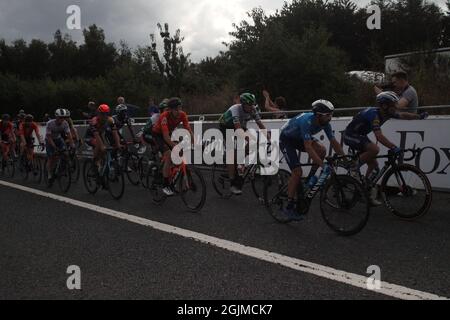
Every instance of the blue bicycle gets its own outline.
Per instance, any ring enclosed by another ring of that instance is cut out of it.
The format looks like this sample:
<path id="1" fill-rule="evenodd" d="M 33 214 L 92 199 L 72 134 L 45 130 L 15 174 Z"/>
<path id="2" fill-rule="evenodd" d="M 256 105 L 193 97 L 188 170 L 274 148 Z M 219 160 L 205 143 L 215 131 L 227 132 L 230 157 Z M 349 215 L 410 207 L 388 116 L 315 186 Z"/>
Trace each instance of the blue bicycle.
<path id="1" fill-rule="evenodd" d="M 117 159 L 113 154 L 114 150 L 113 148 L 106 148 L 106 156 L 103 164 L 99 170 L 93 158 L 92 159 L 86 160 L 83 167 L 83 178 L 85 187 L 90 194 L 96 194 L 99 189 L 107 190 L 114 199 L 117 200 L 121 199 L 124 195 L 125 185 L 124 175 L 122 167 Z"/>

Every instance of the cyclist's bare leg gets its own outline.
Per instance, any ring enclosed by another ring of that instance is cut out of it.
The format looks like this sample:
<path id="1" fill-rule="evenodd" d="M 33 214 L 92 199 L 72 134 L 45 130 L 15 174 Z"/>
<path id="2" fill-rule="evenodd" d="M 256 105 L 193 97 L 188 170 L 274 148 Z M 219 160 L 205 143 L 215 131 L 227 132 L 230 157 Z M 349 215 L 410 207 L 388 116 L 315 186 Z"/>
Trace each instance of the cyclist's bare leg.
<path id="1" fill-rule="evenodd" d="M 361 163 L 365 163 L 368 165 L 368 169 L 366 175 L 367 179 L 369 177 L 375 169 L 378 168 L 378 163 L 376 159 L 380 151 L 380 149 L 376 144 L 372 143 L 371 143 L 366 146 L 366 151 L 360 155 L 360 161 Z"/>
<path id="2" fill-rule="evenodd" d="M 168 150 L 164 152 L 163 156 L 164 160 L 163 167 L 163 177 L 167 183 L 169 179 L 170 180 L 171 171 L 172 163 L 171 156 L 171 152 L 172 151 Z"/>
<path id="3" fill-rule="evenodd" d="M 236 176 L 235 173 L 236 168 L 235 164 L 229 164 L 225 165 L 227 166 L 228 175 L 230 179 L 230 180 L 234 180 Z"/>
<path id="4" fill-rule="evenodd" d="M 53 175 L 53 169 L 54 171 L 57 156 L 55 155 L 52 156 L 48 158 L 47 166 L 47 170 L 49 177 L 52 177 Z"/>
<path id="5" fill-rule="evenodd" d="M 31 163 L 33 159 L 34 152 L 33 148 L 26 147 L 25 152 L 26 152 L 26 156 L 29 162 Z"/>
<path id="6" fill-rule="evenodd" d="M 94 149 L 94 161 L 98 169 L 102 168 L 105 156 L 106 155 L 106 151 L 104 146 L 101 142 L 97 142 L 97 143 Z"/>
<path id="7" fill-rule="evenodd" d="M 291 176 L 288 183 L 288 197 L 291 199 L 295 199 L 297 195 L 297 190 L 299 185 L 301 181 L 302 173 L 302 169 L 300 166 L 292 171 Z"/>

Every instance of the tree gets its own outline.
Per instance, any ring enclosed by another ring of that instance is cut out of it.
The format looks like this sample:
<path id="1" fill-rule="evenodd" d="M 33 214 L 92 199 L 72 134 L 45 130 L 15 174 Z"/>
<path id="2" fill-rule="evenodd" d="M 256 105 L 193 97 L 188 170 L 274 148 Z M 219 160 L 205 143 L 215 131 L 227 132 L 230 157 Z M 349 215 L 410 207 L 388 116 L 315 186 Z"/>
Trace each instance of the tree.
<path id="1" fill-rule="evenodd" d="M 51 54 L 50 63 L 50 74 L 52 79 L 64 79 L 77 76 L 81 76 L 79 50 L 77 46 L 76 42 L 72 41 L 71 37 L 67 34 L 63 36 L 60 30 L 57 30 L 54 35 L 54 41 L 47 46 Z"/>
<path id="2" fill-rule="evenodd" d="M 231 59 L 237 64 L 238 74 L 238 86 L 248 88 L 256 92 L 266 88 L 278 95 L 284 95 L 290 102 L 290 108 L 296 108 L 306 106 L 319 97 L 333 99 L 338 99 L 346 89 L 345 60 L 343 52 L 329 45 L 331 34 L 322 26 L 315 26 L 305 27 L 301 36 L 290 31 L 290 27 L 285 26 L 284 20 L 274 17 L 266 17 L 261 10 L 254 10 L 250 15 L 254 20 L 253 24 L 242 22 L 232 34 L 236 39 L 229 44 Z M 308 1 L 308 5 L 314 5 Z"/>
<path id="3" fill-rule="evenodd" d="M 80 48 L 81 69 L 83 70 L 83 77 L 94 77 L 103 76 L 114 67 L 117 57 L 117 53 L 114 43 L 105 43 L 105 35 L 103 29 L 99 28 L 94 24 L 83 30 L 83 34 L 85 43 Z"/>
<path id="4" fill-rule="evenodd" d="M 445 16 L 443 19 L 442 38 L 441 36 L 440 42 L 440 46 L 443 47 L 450 47 L 450 0 L 447 0 L 446 4 L 447 8 Z"/>
<path id="5" fill-rule="evenodd" d="M 172 37 L 169 31 L 169 26 L 166 22 L 163 29 L 160 23 L 157 24 L 158 28 L 160 31 L 160 35 L 163 41 L 164 50 L 161 58 L 157 48 L 157 44 L 154 34 L 150 35 L 151 39 L 151 53 L 160 74 L 162 80 L 173 95 L 179 95 L 182 87 L 183 79 L 184 75 L 190 64 L 189 58 L 190 54 L 185 55 L 181 46 L 179 45 L 184 41 L 184 37 L 181 37 L 181 31 L 178 29 Z"/>
<path id="6" fill-rule="evenodd" d="M 33 39 L 29 45 L 26 51 L 24 59 L 25 66 L 27 75 L 31 78 L 36 79 L 40 79 L 48 76 L 49 72 L 50 52 L 49 52 L 47 44 L 40 40 Z"/>

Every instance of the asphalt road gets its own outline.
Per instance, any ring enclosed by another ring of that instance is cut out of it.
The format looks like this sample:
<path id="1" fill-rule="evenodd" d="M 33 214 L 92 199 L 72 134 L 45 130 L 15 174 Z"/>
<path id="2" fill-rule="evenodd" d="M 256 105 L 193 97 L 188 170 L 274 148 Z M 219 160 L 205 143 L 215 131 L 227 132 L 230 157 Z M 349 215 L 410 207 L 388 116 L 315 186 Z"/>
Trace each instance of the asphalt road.
<path id="1" fill-rule="evenodd" d="M 0 184 L 0 299 L 392 299 L 392 297 L 257 259 L 127 221 Z M 373 210 L 368 225 L 360 234 L 349 238 L 339 237 L 330 230 L 322 220 L 316 199 L 307 219 L 299 223 L 280 225 L 270 217 L 248 188 L 244 196 L 225 200 L 216 195 L 209 181 L 207 203 L 199 214 L 187 213 L 180 198 L 174 198 L 160 206 L 152 204 L 148 191 L 127 184 L 125 196 L 119 201 L 112 200 L 108 193 L 103 191 L 94 196 L 87 194 L 81 180 L 65 197 L 92 204 L 251 247 L 257 248 L 367 277 L 367 267 L 374 265 L 380 266 L 382 281 L 450 298 L 450 194 L 435 193 L 431 213 L 415 222 L 404 222 L 391 215 L 383 207 Z M 69 290 L 66 285 L 67 269 L 71 264 L 81 268 L 81 290 Z M 43 186 L 22 182 L 18 179 L 1 180 L 60 195 L 57 187 L 50 190 Z"/>

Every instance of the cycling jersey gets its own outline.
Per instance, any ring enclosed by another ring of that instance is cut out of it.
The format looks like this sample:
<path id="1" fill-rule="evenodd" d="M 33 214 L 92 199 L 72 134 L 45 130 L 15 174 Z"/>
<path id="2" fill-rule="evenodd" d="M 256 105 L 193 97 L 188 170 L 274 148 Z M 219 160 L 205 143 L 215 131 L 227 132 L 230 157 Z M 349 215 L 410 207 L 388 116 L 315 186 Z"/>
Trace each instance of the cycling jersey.
<path id="1" fill-rule="evenodd" d="M 0 121 L 0 130 L 1 140 L 4 141 L 9 141 L 13 133 L 14 128 L 12 123 L 10 122 L 5 123 L 4 121 Z"/>
<path id="2" fill-rule="evenodd" d="M 172 116 L 170 110 L 161 114 L 159 119 L 155 125 L 154 123 L 153 129 L 153 133 L 158 134 L 156 135 L 170 134 L 181 124 L 183 125 L 184 129 L 189 130 L 191 129 L 188 119 L 187 114 L 181 111 L 176 119 Z"/>
<path id="3" fill-rule="evenodd" d="M 117 127 L 115 122 L 113 118 L 109 117 L 104 120 L 103 120 L 98 116 L 91 119 L 89 127 L 87 131 L 87 135 L 92 136 L 97 132 L 100 134 L 112 131 L 117 130 Z"/>
<path id="4" fill-rule="evenodd" d="M 62 139 L 64 134 L 68 135 L 70 133 L 70 129 L 69 125 L 67 121 L 63 121 L 60 126 L 57 124 L 57 120 L 55 118 L 54 120 L 50 120 L 47 124 L 46 131 L 46 137 L 51 137 L 53 140 Z"/>
<path id="5" fill-rule="evenodd" d="M 313 113 L 304 113 L 289 121 L 281 130 L 281 135 L 287 138 L 297 140 L 305 141 L 314 140 L 313 136 L 324 130 L 329 140 L 331 140 L 335 138 L 332 128 L 330 123 L 324 126 L 313 124 L 316 117 Z"/>
<path id="6" fill-rule="evenodd" d="M 401 116 L 397 113 L 391 117 L 383 117 L 379 108 L 370 107 L 362 111 L 357 115 L 353 119 L 346 129 L 345 133 L 352 135 L 356 134 L 359 135 L 367 135 L 374 131 L 380 130 L 382 125 L 387 121 L 392 118 L 398 119 Z"/>
<path id="7" fill-rule="evenodd" d="M 18 119 L 14 121 L 13 126 L 15 131 L 18 131 L 20 127 L 20 126 L 23 122 L 23 120 L 20 120 Z"/>
<path id="8" fill-rule="evenodd" d="M 24 137 L 25 138 L 29 138 L 33 136 L 33 132 L 35 132 L 37 136 L 38 134 L 39 136 L 39 129 L 38 125 L 34 122 L 28 123 L 30 124 L 24 123 L 20 124 L 19 129 L 19 135 Z"/>
<path id="9" fill-rule="evenodd" d="M 234 129 L 236 124 L 240 124 L 243 129 L 247 128 L 247 123 L 251 120 L 260 121 L 261 117 L 260 113 L 257 107 L 253 107 L 252 111 L 248 113 L 244 111 L 244 107 L 240 104 L 238 104 L 231 107 L 223 114 L 219 120 L 221 127 L 229 129 Z"/>
<path id="10" fill-rule="evenodd" d="M 68 118 L 67 121 L 69 125 L 70 130 L 73 130 L 74 128 L 74 123 L 72 119 L 73 118 Z"/>
<path id="11" fill-rule="evenodd" d="M 129 117 L 124 118 L 126 119 L 122 119 L 117 115 L 113 116 L 113 117 L 117 130 L 121 131 L 124 126 L 126 125 L 129 127 L 133 126 L 132 125 L 131 120 Z"/>
<path id="12" fill-rule="evenodd" d="M 356 151 L 365 151 L 368 144 L 373 142 L 366 136 L 371 132 L 380 130 L 382 125 L 387 121 L 392 118 L 398 118 L 401 116 L 397 113 L 390 117 L 384 117 L 382 116 L 379 108 L 370 107 L 365 109 L 355 116 L 344 132 L 343 139 L 344 143 L 352 149 Z"/>
<path id="13" fill-rule="evenodd" d="M 281 129 L 280 140 L 280 150 L 284 155 L 290 169 L 293 170 L 301 166 L 298 151 L 305 152 L 304 141 L 313 141 L 317 140 L 313 136 L 324 130 L 329 140 L 331 140 L 335 138 L 331 125 L 329 124 L 322 126 L 314 124 L 316 117 L 313 113 L 304 113 L 291 120 Z"/>

